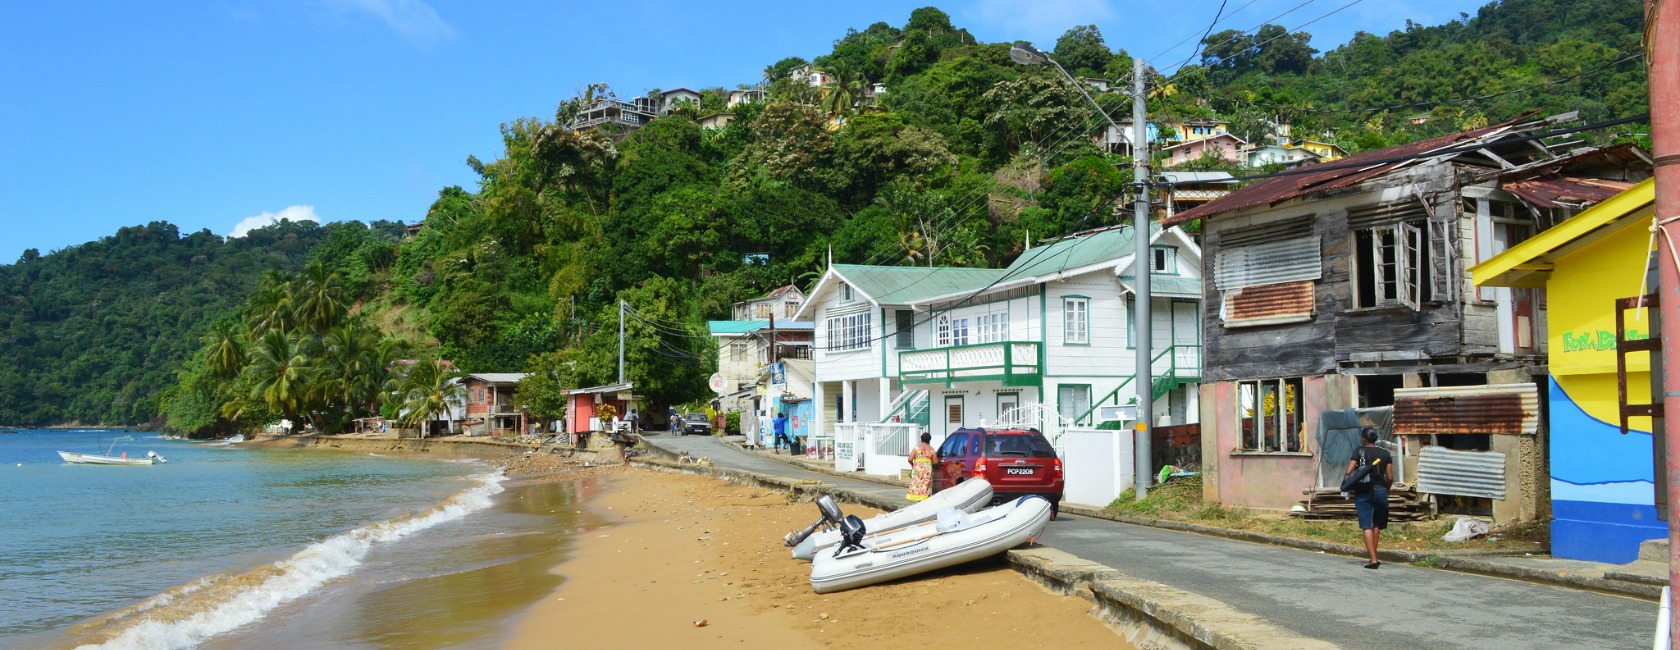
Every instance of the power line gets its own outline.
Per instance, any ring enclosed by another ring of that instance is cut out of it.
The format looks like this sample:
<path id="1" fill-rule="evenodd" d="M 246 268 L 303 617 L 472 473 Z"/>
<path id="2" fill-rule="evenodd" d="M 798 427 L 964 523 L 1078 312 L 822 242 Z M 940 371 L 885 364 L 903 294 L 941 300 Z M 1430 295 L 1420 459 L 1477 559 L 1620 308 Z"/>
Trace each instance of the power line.
<path id="1" fill-rule="evenodd" d="M 1173 66 L 1175 69 L 1181 67 L 1193 59 L 1200 53 L 1209 33 L 1222 19 L 1227 0 L 1221 0 L 1221 3 L 1217 11 L 1214 19 L 1203 32 L 1198 44 L 1186 58 Z"/>
<path id="2" fill-rule="evenodd" d="M 1145 60 L 1156 60 L 1187 42 L 1196 37 L 1195 31 L 1182 40 L 1150 57 Z M 1216 19 L 1213 24 L 1216 25 L 1224 19 L 1228 19 L 1250 6 L 1259 0 L 1250 0 L 1248 2 L 1234 10 L 1223 19 Z M 1207 32 L 1203 32 L 1203 40 L 1205 40 Z M 1197 49 L 1201 49 L 1199 43 Z M 1222 8 L 1224 5 L 1223 0 L 1222 1 Z M 1191 58 L 1195 58 L 1193 53 Z"/>

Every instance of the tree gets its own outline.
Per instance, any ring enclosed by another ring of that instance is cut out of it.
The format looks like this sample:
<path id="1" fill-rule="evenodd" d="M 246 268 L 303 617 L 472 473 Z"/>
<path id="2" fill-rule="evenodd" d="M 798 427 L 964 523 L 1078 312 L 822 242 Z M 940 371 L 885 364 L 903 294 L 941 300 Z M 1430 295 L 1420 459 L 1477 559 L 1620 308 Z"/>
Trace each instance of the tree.
<path id="1" fill-rule="evenodd" d="M 565 418 L 567 401 L 566 389 L 577 387 L 572 378 L 575 373 L 572 369 L 575 360 L 572 355 L 561 353 L 546 353 L 533 357 L 525 377 L 520 380 L 514 398 L 515 406 L 529 414 L 533 420 L 546 423 Z"/>
<path id="2" fill-rule="evenodd" d="M 422 437 L 429 437 L 431 421 L 464 404 L 467 390 L 459 380 L 461 374 L 452 370 L 442 360 L 421 360 L 408 366 L 397 381 L 397 399 L 401 405 L 399 422 L 406 427 L 420 426 Z"/>
<path id="3" fill-rule="evenodd" d="M 1100 32 L 1095 25 L 1084 25 L 1075 27 L 1065 32 L 1056 42 L 1054 52 L 1057 62 L 1076 76 L 1095 76 L 1103 74 L 1113 54 L 1106 45 Z"/>
<path id="4" fill-rule="evenodd" d="M 295 423 L 295 417 L 308 406 L 306 400 L 312 387 L 314 369 L 304 343 L 300 338 L 278 330 L 269 330 L 257 340 L 251 356 L 251 362 L 241 374 L 249 378 L 249 397 Z M 243 413 L 235 411 L 229 417 L 238 417 Z"/>

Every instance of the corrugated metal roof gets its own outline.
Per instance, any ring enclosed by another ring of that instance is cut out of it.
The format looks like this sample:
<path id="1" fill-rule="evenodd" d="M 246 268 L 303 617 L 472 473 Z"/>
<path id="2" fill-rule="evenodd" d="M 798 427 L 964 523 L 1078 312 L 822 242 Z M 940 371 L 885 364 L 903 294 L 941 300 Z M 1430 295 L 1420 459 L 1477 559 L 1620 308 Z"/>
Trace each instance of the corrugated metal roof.
<path id="1" fill-rule="evenodd" d="M 1471 272 L 1476 286 L 1510 286 L 1543 288 L 1552 262 L 1559 257 L 1620 229 L 1640 225 L 1648 219 L 1653 208 L 1655 192 L 1654 179 L 1647 179 L 1630 189 L 1570 218 L 1559 224 L 1472 268 Z"/>
<path id="2" fill-rule="evenodd" d="M 1135 244 L 1130 226 L 1094 232 L 1085 236 L 1059 240 L 1046 245 L 1034 247 L 1024 252 L 1005 270 L 1010 282 L 1043 276 L 1111 261 L 1117 261 L 1134 253 Z M 1158 226 L 1152 226 L 1152 234 L 1158 231 Z"/>
<path id="3" fill-rule="evenodd" d="M 965 291 L 977 290 L 1002 277 L 1006 271 L 999 269 L 948 267 L 873 266 L 837 264 L 831 267 L 845 280 L 880 304 L 887 305 L 911 304 L 927 298 Z"/>
<path id="4" fill-rule="evenodd" d="M 1396 434 L 1409 435 L 1450 434 L 1483 434 L 1532 435 L 1537 432 L 1539 417 L 1539 397 L 1535 384 L 1498 384 L 1500 385 L 1396 389 L 1394 393 L 1393 429 Z"/>
<path id="5" fill-rule="evenodd" d="M 1159 174 L 1165 181 L 1172 184 L 1189 183 L 1235 183 L 1234 177 L 1229 172 L 1217 171 L 1200 172 L 1190 171 L 1166 171 Z"/>
<path id="6" fill-rule="evenodd" d="M 1252 286 L 1225 294 L 1224 321 L 1229 325 L 1239 325 L 1247 322 L 1310 316 L 1314 309 L 1314 282 L 1309 280 L 1299 282 Z"/>
<path id="7" fill-rule="evenodd" d="M 468 375 L 469 377 L 490 383 L 497 384 L 510 384 L 517 383 L 529 373 L 517 372 L 515 373 L 473 373 Z"/>
<path id="8" fill-rule="evenodd" d="M 1300 238 L 1225 248 L 1216 252 L 1214 273 L 1215 286 L 1223 292 L 1247 287 L 1319 279 L 1322 275 L 1322 257 L 1320 251 L 1320 241 L 1317 237 L 1308 236 Z"/>
<path id="9" fill-rule="evenodd" d="M 1360 164 L 1395 157 L 1416 155 L 1453 146 L 1488 134 L 1508 126 L 1514 121 L 1402 145 L 1360 153 L 1325 164 L 1329 169 L 1273 177 L 1261 180 L 1221 198 L 1183 212 L 1163 221 L 1168 226 L 1200 218 L 1260 205 L 1271 205 L 1310 194 L 1325 192 L 1350 186 L 1393 169 L 1399 162 Z M 1306 165 L 1301 170 L 1312 170 L 1315 165 Z"/>
<path id="10" fill-rule="evenodd" d="M 750 320 L 732 321 L 708 321 L 708 329 L 712 335 L 750 334 L 768 327 L 770 321 L 760 320 Z M 814 330 L 814 322 L 807 321 L 777 320 L 774 327 L 778 330 Z"/>
<path id="11" fill-rule="evenodd" d="M 1557 208 L 1560 201 L 1572 204 L 1599 203 L 1633 186 L 1630 182 L 1569 177 L 1553 177 L 1503 183 L 1501 187 L 1542 208 Z"/>
<path id="12" fill-rule="evenodd" d="M 1421 493 L 1478 497 L 1500 500 L 1505 499 L 1505 454 L 1498 452 L 1459 451 L 1433 445 L 1422 448 L 1418 465 L 1416 489 Z"/>
<path id="13" fill-rule="evenodd" d="M 1152 296 L 1164 296 L 1202 298 L 1202 284 L 1199 279 L 1184 276 L 1162 275 L 1150 275 L 1150 287 Z M 1127 289 L 1135 291 L 1135 278 L 1129 274 L 1120 278 L 1121 282 Z"/>

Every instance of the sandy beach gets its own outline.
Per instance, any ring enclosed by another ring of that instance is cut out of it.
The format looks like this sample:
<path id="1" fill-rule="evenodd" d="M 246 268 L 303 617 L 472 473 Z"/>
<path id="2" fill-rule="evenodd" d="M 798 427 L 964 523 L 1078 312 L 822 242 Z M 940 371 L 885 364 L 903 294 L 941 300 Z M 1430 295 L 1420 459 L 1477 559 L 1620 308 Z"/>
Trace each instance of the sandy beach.
<path id="1" fill-rule="evenodd" d="M 602 525 L 582 533 L 567 561 L 552 571 L 564 577 L 561 586 L 518 621 L 507 647 L 516 649 L 566 647 L 664 647 L 703 648 L 852 646 L 880 649 L 1004 647 L 1128 647 L 1120 636 L 1088 613 L 1087 601 L 1049 592 L 1008 568 L 1002 559 L 960 566 L 907 580 L 835 594 L 817 595 L 809 588 L 809 564 L 792 560 L 781 543 L 782 534 L 813 522 L 817 508 L 807 503 L 790 503 L 784 494 L 703 477 L 660 473 L 637 467 L 603 471 L 605 491 L 585 506 Z M 847 512 L 867 516 L 874 511 L 846 505 Z"/>

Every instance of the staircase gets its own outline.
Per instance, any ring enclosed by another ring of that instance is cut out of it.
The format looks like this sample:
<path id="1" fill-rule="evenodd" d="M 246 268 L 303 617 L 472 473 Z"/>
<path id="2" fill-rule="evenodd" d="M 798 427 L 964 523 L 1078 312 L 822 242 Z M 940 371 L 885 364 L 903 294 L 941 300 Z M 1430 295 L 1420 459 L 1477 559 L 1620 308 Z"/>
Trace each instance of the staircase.
<path id="1" fill-rule="evenodd" d="M 895 416 L 900 417 L 900 422 L 917 424 L 926 427 L 930 422 L 930 396 L 928 390 L 905 390 L 890 404 L 886 414 L 880 422 L 892 422 Z"/>
<path id="2" fill-rule="evenodd" d="M 1200 367 L 1188 368 L 1179 368 L 1177 361 L 1179 356 L 1175 353 L 1179 348 L 1192 346 L 1171 346 L 1156 355 L 1152 361 L 1153 367 L 1165 357 L 1169 362 L 1166 368 L 1151 378 L 1152 401 L 1158 400 L 1173 390 L 1185 385 L 1200 383 Z M 1095 414 L 1098 408 L 1105 405 L 1136 404 L 1136 396 L 1122 402 L 1120 395 L 1129 388 L 1136 379 L 1135 375 L 1126 378 L 1111 392 L 1094 401 L 1089 409 L 1074 419 L 1075 426 L 1091 426 L 1095 424 L 1104 424 L 1095 422 Z"/>

